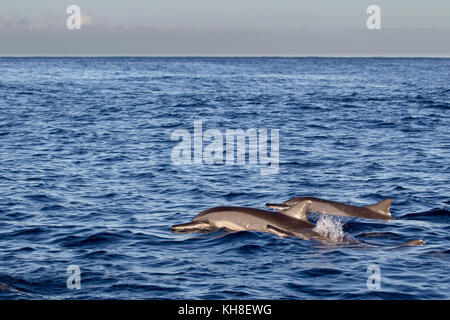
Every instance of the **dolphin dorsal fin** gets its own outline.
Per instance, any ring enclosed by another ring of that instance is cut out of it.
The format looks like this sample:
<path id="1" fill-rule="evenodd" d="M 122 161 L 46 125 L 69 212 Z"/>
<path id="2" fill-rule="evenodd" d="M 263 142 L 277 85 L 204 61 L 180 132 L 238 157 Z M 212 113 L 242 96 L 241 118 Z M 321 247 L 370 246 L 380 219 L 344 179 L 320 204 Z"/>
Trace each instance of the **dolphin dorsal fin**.
<path id="1" fill-rule="evenodd" d="M 305 221 L 308 221 L 307 216 L 307 212 L 309 205 L 311 202 L 310 200 L 306 200 L 300 202 L 294 206 L 288 209 L 280 211 L 280 213 L 291 217 L 297 219 Z"/>
<path id="2" fill-rule="evenodd" d="M 370 210 L 386 216 L 392 218 L 392 216 L 390 212 L 390 206 L 393 201 L 392 199 L 386 199 L 384 200 L 379 202 L 375 204 L 367 206 L 363 206 L 366 208 Z"/>

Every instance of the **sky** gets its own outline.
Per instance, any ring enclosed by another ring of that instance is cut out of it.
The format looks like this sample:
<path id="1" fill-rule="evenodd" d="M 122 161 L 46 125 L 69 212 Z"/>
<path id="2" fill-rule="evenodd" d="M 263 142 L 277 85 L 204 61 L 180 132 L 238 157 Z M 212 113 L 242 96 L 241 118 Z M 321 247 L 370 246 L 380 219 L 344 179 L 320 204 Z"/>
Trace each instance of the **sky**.
<path id="1" fill-rule="evenodd" d="M 20 0 L 2 0 L 0 4 L 0 56 L 117 56 L 121 55 L 138 56 L 441 56 L 450 57 L 450 0 L 441 0 L 259 0 L 130 0 L 126 1 L 102 0 L 42 0 L 38 1 Z M 78 5 L 81 10 L 81 30 L 69 30 L 66 26 L 67 15 L 66 10 L 69 5 Z M 368 18 L 367 7 L 374 4 L 381 8 L 381 30 L 369 30 L 365 24 Z"/>

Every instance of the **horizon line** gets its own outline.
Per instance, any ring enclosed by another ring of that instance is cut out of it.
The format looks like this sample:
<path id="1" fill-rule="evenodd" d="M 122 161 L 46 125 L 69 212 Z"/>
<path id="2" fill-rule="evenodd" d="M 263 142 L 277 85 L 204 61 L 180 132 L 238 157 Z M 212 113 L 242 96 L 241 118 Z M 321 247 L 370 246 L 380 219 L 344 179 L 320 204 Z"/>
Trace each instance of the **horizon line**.
<path id="1" fill-rule="evenodd" d="M 0 55 L 0 58 L 441 58 L 446 59 L 450 58 L 450 55 L 25 55 Z"/>

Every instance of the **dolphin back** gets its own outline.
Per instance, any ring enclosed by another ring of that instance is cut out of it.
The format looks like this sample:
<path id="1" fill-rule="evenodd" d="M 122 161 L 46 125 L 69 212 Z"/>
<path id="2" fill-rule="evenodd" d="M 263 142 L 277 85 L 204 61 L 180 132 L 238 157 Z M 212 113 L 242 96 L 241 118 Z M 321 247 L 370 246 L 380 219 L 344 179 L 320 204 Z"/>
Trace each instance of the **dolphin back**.
<path id="1" fill-rule="evenodd" d="M 379 202 L 375 204 L 367 206 L 364 206 L 364 209 L 365 208 L 382 215 L 387 217 L 386 218 L 392 219 L 392 216 L 390 212 L 390 205 L 392 204 L 393 200 L 394 199 L 386 199 L 384 200 Z"/>

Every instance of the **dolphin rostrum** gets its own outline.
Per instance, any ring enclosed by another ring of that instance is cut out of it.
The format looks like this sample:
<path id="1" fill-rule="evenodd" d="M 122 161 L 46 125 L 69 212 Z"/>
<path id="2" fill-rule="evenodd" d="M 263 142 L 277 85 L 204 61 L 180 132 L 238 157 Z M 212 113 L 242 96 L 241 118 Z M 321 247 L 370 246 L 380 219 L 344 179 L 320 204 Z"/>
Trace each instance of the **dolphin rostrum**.
<path id="1" fill-rule="evenodd" d="M 198 214 L 191 222 L 172 226 L 172 231 L 177 232 L 187 232 L 204 231 L 224 228 L 235 231 L 255 231 L 268 232 L 282 237 L 287 236 L 293 236 L 308 240 L 314 238 L 322 238 L 322 236 L 313 230 L 315 225 L 308 221 L 306 215 L 308 206 L 312 201 L 301 201 L 288 210 L 284 210 L 281 214 L 269 211 L 245 207 L 217 207 L 206 210 Z"/>
<path id="2" fill-rule="evenodd" d="M 295 197 L 281 204 L 277 204 L 267 203 L 266 206 L 278 210 L 282 213 L 286 210 L 292 208 L 297 204 L 306 201 L 310 201 L 308 208 L 308 212 L 319 213 L 341 216 L 366 218 L 371 219 L 392 220 L 393 218 L 390 212 L 390 206 L 393 200 L 391 199 L 387 199 L 375 204 L 371 205 L 358 207 L 338 202 L 312 197 Z"/>

